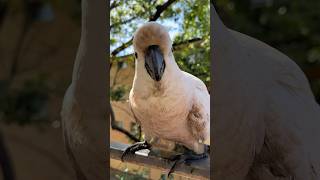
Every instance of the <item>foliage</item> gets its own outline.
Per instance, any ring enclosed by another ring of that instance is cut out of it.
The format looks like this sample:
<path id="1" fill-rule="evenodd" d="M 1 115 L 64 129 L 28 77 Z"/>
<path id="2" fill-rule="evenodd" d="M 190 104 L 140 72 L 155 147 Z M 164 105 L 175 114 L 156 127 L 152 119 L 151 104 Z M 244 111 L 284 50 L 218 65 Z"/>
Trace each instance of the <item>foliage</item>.
<path id="1" fill-rule="evenodd" d="M 171 174 L 168 178 L 166 174 L 161 174 L 160 179 L 161 180 L 174 180 L 174 176 Z"/>
<path id="2" fill-rule="evenodd" d="M 302 69 L 309 68 L 320 64 L 320 33 L 319 35 L 320 25 L 319 23 L 320 19 L 320 1 L 314 0 L 301 1 L 299 0 L 283 0 L 279 1 L 267 0 L 262 1 L 244 0 L 216 0 L 216 7 L 227 26 L 233 29 L 247 34 L 265 42 L 270 45 L 283 52 L 293 59 Z M 311 84 L 315 94 L 319 100 L 319 83 L 315 80 L 311 79 Z"/>
<path id="3" fill-rule="evenodd" d="M 48 118 L 47 106 L 48 98 L 49 100 L 48 93 L 49 88 L 46 83 L 46 79 L 44 75 L 40 77 L 37 77 L 27 80 L 24 84 L 22 88 L 16 89 L 9 89 L 7 83 L 3 82 L 1 84 L 0 111 L 1 116 L 0 120 L 3 120 L 8 123 L 16 123 L 20 125 L 24 125 L 32 123 L 36 123 L 37 124 L 42 123 L 46 123 Z"/>
<path id="4" fill-rule="evenodd" d="M 126 95 L 127 88 L 124 86 L 119 86 L 114 89 L 111 89 L 110 93 L 110 97 L 112 101 L 118 101 L 123 100 L 125 93 Z"/>
<path id="5" fill-rule="evenodd" d="M 174 55 L 178 64 L 181 69 L 194 75 L 200 78 L 209 86 L 210 80 L 210 65 L 209 58 L 210 44 L 209 28 L 210 26 L 209 1 L 205 0 L 201 1 L 197 0 L 176 0 L 174 3 L 167 7 L 156 21 L 161 24 L 167 27 L 172 39 L 174 43 Z M 136 0 L 132 1 L 118 0 L 114 0 L 109 3 L 112 9 L 110 13 L 111 26 L 110 39 L 110 53 L 111 65 L 119 70 L 124 67 L 118 65 L 120 61 L 131 61 L 135 58 L 132 57 L 133 52 L 131 43 L 129 43 L 134 33 L 139 26 L 148 21 L 157 12 L 158 8 L 169 0 Z M 130 90 L 123 87 L 126 85 L 116 85 L 111 86 L 111 99 L 116 101 L 123 100 L 125 94 L 125 90 Z M 141 130 L 136 123 L 132 123 L 131 126 L 130 132 L 133 136 L 143 138 L 143 134 L 141 134 Z M 118 179 L 142 179 L 138 177 L 144 172 L 136 172 L 138 176 L 128 176 L 125 172 L 118 175 Z M 113 52 L 124 44 L 129 45 L 114 56 Z M 159 179 L 166 179 L 166 175 L 163 174 Z M 118 75 L 115 72 L 115 81 Z M 169 179 L 173 179 L 172 175 Z"/>
<path id="6" fill-rule="evenodd" d="M 150 173 L 150 168 L 143 168 L 143 169 L 139 171 L 140 170 L 132 170 L 130 173 L 129 170 L 126 166 L 122 171 L 122 172 L 116 175 L 116 178 L 120 180 L 135 180 L 148 179 L 148 177 Z"/>
<path id="7" fill-rule="evenodd" d="M 142 140 L 142 134 L 140 126 L 136 123 L 132 122 L 131 123 L 131 128 L 130 132 L 136 137 L 140 139 L 142 142 L 143 138 Z M 131 142 L 134 143 L 136 142 Z M 140 138 L 141 136 L 141 140 Z"/>
<path id="8" fill-rule="evenodd" d="M 174 44 L 181 44 L 174 52 L 177 61 L 182 70 L 186 71 L 202 79 L 208 85 L 210 80 L 209 61 L 210 24 L 209 5 L 209 1 L 188 0 L 184 1 L 178 0 L 166 9 L 161 15 L 157 21 L 158 22 L 168 27 L 169 31 L 173 36 Z M 130 40 L 133 34 L 138 27 L 149 20 L 157 10 L 157 7 L 168 1 L 161 0 L 148 0 L 150 1 L 137 0 L 133 1 L 115 0 L 110 3 L 111 5 L 117 5 L 111 12 L 111 31 L 110 38 L 111 52 L 118 47 Z M 122 51 L 116 56 L 120 57 L 132 53 L 132 47 L 130 46 Z M 196 38 L 201 39 L 201 43 L 188 43 L 187 41 Z M 113 63 L 119 60 L 119 58 L 112 58 Z"/>

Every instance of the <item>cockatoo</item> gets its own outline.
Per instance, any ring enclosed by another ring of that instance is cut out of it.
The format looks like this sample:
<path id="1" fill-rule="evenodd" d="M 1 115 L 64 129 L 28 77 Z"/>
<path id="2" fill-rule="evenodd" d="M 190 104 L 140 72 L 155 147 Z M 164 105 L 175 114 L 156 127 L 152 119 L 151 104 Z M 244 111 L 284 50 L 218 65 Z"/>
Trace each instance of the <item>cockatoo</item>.
<path id="1" fill-rule="evenodd" d="M 107 5 L 105 2 L 98 0 L 82 0 L 81 5 L 82 13 L 81 17 L 82 21 L 81 28 L 81 38 L 74 65 L 72 77 L 72 81 L 65 94 L 61 114 L 61 119 L 63 136 L 65 143 L 66 151 L 72 166 L 76 173 L 76 180 L 106 180 L 106 151 L 108 153 L 106 141 L 106 130 L 107 126 L 106 119 L 107 110 L 106 105 L 107 93 L 107 78 L 106 74 L 107 70 L 107 66 L 105 60 L 105 49 L 106 45 L 105 38 L 105 9 Z"/>
<path id="2" fill-rule="evenodd" d="M 172 42 L 169 35 L 165 27 L 155 22 L 148 22 L 142 26 L 135 32 L 133 40 L 133 45 L 135 53 L 135 74 L 132 88 L 129 95 L 129 103 L 136 120 L 142 127 L 146 141 L 135 144 L 130 147 L 124 152 L 123 157 L 129 153 L 133 154 L 137 150 L 151 148 L 150 141 L 161 139 L 177 142 L 194 152 L 184 157 L 185 162 L 194 159 L 199 159 L 207 157 L 208 147 L 202 143 L 210 136 L 210 96 L 204 83 L 198 78 L 188 73 L 181 70 L 178 66 L 173 55 L 172 48 Z"/>
<path id="3" fill-rule="evenodd" d="M 309 86 L 307 78 L 296 64 L 284 54 L 253 38 L 226 28 L 213 7 L 212 15 L 213 59 L 214 98 L 212 103 L 213 109 L 213 130 L 214 144 L 213 153 L 215 157 L 212 175 L 213 179 L 223 180 L 320 180 L 320 109 Z"/>

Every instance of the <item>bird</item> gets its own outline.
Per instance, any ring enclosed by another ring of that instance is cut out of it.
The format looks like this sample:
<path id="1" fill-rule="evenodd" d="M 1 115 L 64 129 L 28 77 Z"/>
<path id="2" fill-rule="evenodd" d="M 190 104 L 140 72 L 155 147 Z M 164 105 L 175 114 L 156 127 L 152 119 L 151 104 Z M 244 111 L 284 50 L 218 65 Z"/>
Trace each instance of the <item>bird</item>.
<path id="1" fill-rule="evenodd" d="M 212 106 L 213 110 L 213 125 L 212 135 L 214 139 L 214 145 L 212 149 L 214 156 L 214 165 L 212 175 L 214 179 L 225 180 L 287 180 L 291 179 L 300 180 L 320 180 L 320 109 L 311 90 L 309 83 L 302 70 L 289 57 L 272 47 L 254 38 L 228 28 L 224 25 L 213 5 L 211 17 L 213 18 L 212 30 L 213 44 L 213 64 L 214 94 Z"/>
<path id="2" fill-rule="evenodd" d="M 71 82 L 66 91 L 64 96 L 60 115 L 62 128 L 62 135 L 64 142 L 66 153 L 69 159 L 71 167 L 75 170 L 76 179 L 81 180 L 90 180 L 88 179 L 101 180 L 106 179 L 106 161 L 107 143 L 105 143 L 107 126 L 106 120 L 107 114 L 107 91 L 108 89 L 106 84 L 107 80 L 106 74 L 107 70 L 107 66 L 105 62 L 105 48 L 106 42 L 103 40 L 105 36 L 104 25 L 104 10 L 107 6 L 105 2 L 101 1 L 82 0 L 81 3 L 81 36 L 78 49 L 76 55 Z"/>
<path id="3" fill-rule="evenodd" d="M 177 165 L 187 161 L 189 163 L 195 160 L 203 159 L 208 157 L 209 146 L 203 144 L 210 136 L 210 96 L 207 87 L 200 79 L 189 73 L 182 71 L 177 64 L 174 57 L 172 49 L 172 41 L 166 27 L 156 22 L 147 22 L 137 29 L 133 37 L 133 46 L 135 57 L 135 73 L 132 87 L 129 94 L 129 105 L 137 123 L 140 124 L 145 135 L 145 141 L 134 144 L 126 149 L 122 156 L 122 161 L 127 154 L 133 154 L 137 151 L 143 149 L 150 149 L 151 145 L 162 139 L 175 142 L 185 147 L 187 151 L 183 155 L 172 158 L 175 162 L 168 174 L 172 173 Z"/>

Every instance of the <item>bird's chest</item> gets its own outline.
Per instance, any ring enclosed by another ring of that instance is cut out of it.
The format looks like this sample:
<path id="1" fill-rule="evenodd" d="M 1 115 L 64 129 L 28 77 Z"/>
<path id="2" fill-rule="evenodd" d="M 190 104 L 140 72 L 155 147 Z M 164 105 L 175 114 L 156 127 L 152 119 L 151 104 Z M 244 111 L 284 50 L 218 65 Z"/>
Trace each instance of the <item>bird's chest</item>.
<path id="1" fill-rule="evenodd" d="M 144 131 L 150 135 L 159 136 L 163 136 L 164 134 L 169 135 L 173 132 L 178 132 L 180 128 L 184 127 L 186 123 L 186 118 L 187 118 L 190 107 L 188 98 L 184 97 L 168 97 L 156 98 L 152 97 L 145 100 L 141 99 L 136 101 L 136 108 L 133 108 L 133 110 L 140 122 Z"/>

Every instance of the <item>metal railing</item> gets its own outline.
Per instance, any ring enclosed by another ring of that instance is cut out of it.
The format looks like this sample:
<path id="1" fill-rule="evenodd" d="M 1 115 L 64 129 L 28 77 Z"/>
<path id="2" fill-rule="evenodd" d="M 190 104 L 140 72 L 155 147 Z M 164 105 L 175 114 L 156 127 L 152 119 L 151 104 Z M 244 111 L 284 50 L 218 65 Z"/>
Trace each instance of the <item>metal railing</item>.
<path id="1" fill-rule="evenodd" d="M 158 169 L 163 170 L 168 172 L 171 167 L 173 163 L 166 159 L 158 156 L 156 155 L 159 154 L 160 150 L 155 149 L 148 153 L 148 151 L 142 151 L 136 152 L 135 156 L 126 156 L 125 161 L 131 163 L 143 166 L 147 166 L 149 167 Z M 194 162 L 190 165 L 183 164 L 178 166 L 175 171 L 174 174 L 185 176 L 192 178 L 199 179 L 209 179 L 210 177 L 210 158 L 206 158 L 208 159 L 201 160 L 196 162 Z M 120 143 L 118 142 L 111 142 L 110 145 L 110 158 L 118 160 L 122 159 L 121 158 L 121 156 L 124 151 L 129 145 Z M 170 156 L 167 151 L 166 155 Z M 173 153 L 170 155 L 174 155 Z"/>

